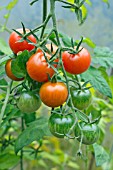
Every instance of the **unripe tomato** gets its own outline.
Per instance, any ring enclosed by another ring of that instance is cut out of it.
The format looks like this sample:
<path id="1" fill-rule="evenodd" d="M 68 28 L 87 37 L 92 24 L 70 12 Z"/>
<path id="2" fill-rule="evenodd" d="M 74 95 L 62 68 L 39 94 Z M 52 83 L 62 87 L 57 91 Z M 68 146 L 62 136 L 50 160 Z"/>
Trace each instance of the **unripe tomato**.
<path id="1" fill-rule="evenodd" d="M 51 83 L 53 82 L 48 82 L 44 84 L 43 84 L 40 89 L 39 94 L 41 99 L 44 104 L 50 107 L 57 107 L 61 105 L 66 101 L 68 96 L 68 92 L 67 88 L 65 84 L 61 82 Z"/>
<path id="2" fill-rule="evenodd" d="M 19 78 L 15 77 L 11 70 L 11 65 L 12 59 L 9 59 L 6 64 L 5 66 L 5 70 L 8 77 L 13 80 L 16 81 L 20 81 L 24 79 L 25 78 Z"/>
<path id="3" fill-rule="evenodd" d="M 87 49 L 83 48 L 78 54 L 70 54 L 70 53 L 66 51 L 62 53 L 62 58 L 65 70 L 70 73 L 73 74 L 80 74 L 86 71 L 89 67 L 91 62 L 91 58 L 90 54 Z"/>
<path id="4" fill-rule="evenodd" d="M 14 31 L 10 34 L 9 41 L 9 45 L 13 52 L 16 54 L 21 51 L 27 50 L 30 51 L 34 49 L 36 47 L 34 45 L 28 44 L 30 43 L 26 41 L 28 40 L 21 41 L 23 42 L 18 42 L 22 37 L 19 35 Z M 26 38 L 29 39 L 31 42 L 36 43 L 36 38 L 32 35 L 30 35 Z M 22 34 L 23 34 L 23 29 L 21 28 L 16 30 Z M 30 32 L 30 30 L 28 29 L 26 29 L 26 33 Z"/>
<path id="5" fill-rule="evenodd" d="M 38 95 L 36 95 L 33 93 L 29 91 L 25 91 L 23 92 L 22 92 L 17 102 L 17 105 L 20 110 L 24 113 L 31 113 L 36 111 L 40 108 L 41 104 L 41 101 Z"/>
<path id="6" fill-rule="evenodd" d="M 70 89 L 72 99 L 73 105 L 80 110 L 86 109 L 89 105 L 91 103 L 92 97 L 90 90 L 86 89 L 88 90 L 77 90 L 73 88 Z"/>
<path id="7" fill-rule="evenodd" d="M 38 52 L 34 54 L 30 57 L 30 58 L 27 63 L 27 71 L 30 77 L 34 80 L 40 82 L 44 82 L 48 81 L 48 73 L 50 77 L 52 77 L 54 73 L 54 70 L 50 67 L 49 66 L 45 59 L 43 52 Z M 46 52 L 46 56 L 49 60 L 51 56 L 47 53 Z M 54 64 L 54 67 L 56 67 L 56 64 Z"/>
<path id="8" fill-rule="evenodd" d="M 51 133 L 55 136 L 59 138 L 63 138 L 67 135 L 65 134 L 68 134 L 70 129 L 73 125 L 75 120 L 74 119 L 74 118 L 72 114 L 68 114 L 64 115 L 62 114 L 52 113 L 52 114 L 49 119 L 48 125 Z"/>
<path id="9" fill-rule="evenodd" d="M 82 143 L 88 145 L 90 145 L 94 143 L 98 140 L 99 136 L 99 128 L 97 124 L 95 123 L 92 124 L 83 122 L 79 122 L 79 126 L 78 123 L 75 125 L 75 131 L 74 129 L 75 133 L 75 137 L 77 137 L 77 140 L 80 142 L 82 138 Z"/>

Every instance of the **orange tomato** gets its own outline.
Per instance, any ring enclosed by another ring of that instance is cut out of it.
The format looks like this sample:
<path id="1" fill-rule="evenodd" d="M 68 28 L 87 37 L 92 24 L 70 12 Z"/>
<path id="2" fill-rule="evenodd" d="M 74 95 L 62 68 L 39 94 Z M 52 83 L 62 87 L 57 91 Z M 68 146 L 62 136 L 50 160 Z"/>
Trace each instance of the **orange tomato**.
<path id="1" fill-rule="evenodd" d="M 43 84 L 40 89 L 39 94 L 41 99 L 44 104 L 50 107 L 57 107 L 61 105 L 67 100 L 68 94 L 68 90 L 65 84 L 61 82 L 51 83 L 53 82 L 47 82 Z"/>
<path id="2" fill-rule="evenodd" d="M 15 76 L 14 75 L 11 70 L 11 65 L 12 59 L 9 59 L 6 64 L 5 66 L 5 70 L 8 77 L 13 80 L 16 81 L 20 81 L 24 79 L 25 78 L 18 78 Z"/>

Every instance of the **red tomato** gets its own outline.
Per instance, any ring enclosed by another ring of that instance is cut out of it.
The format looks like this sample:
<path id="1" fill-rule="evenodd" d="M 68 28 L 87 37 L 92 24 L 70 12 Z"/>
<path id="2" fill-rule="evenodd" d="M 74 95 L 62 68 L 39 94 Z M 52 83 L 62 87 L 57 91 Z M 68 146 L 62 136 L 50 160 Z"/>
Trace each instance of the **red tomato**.
<path id="1" fill-rule="evenodd" d="M 86 51 L 88 50 L 84 48 L 77 54 L 71 54 L 66 51 L 62 53 L 62 58 L 65 70 L 70 73 L 73 74 L 80 74 L 84 72 L 89 68 L 91 61 L 91 57 L 88 51 Z"/>
<path id="2" fill-rule="evenodd" d="M 50 66 L 49 68 L 48 64 L 45 59 L 43 52 L 38 52 L 34 54 L 30 57 L 30 58 L 27 63 L 27 71 L 30 77 L 34 80 L 39 82 L 43 82 L 48 81 L 48 73 L 50 77 L 52 77 L 54 73 L 54 71 Z M 49 60 L 51 56 L 47 53 L 46 54 L 46 55 Z M 56 64 L 54 64 L 54 67 L 56 67 Z"/>
<path id="3" fill-rule="evenodd" d="M 5 66 L 5 70 L 8 77 L 13 80 L 16 81 L 20 81 L 24 79 L 25 78 L 19 78 L 15 77 L 11 70 L 11 65 L 12 59 L 9 59 L 6 64 Z"/>
<path id="4" fill-rule="evenodd" d="M 67 88 L 65 84 L 61 82 L 51 83 L 53 82 L 48 82 L 44 84 L 43 84 L 40 89 L 39 94 L 41 99 L 44 104 L 50 107 L 57 107 L 61 105 L 66 101 L 68 96 L 68 92 Z"/>
<path id="5" fill-rule="evenodd" d="M 16 54 L 20 51 L 28 50 L 29 51 L 33 50 L 35 46 L 30 44 L 25 40 L 22 42 L 18 42 L 22 37 L 19 35 L 14 31 L 13 31 L 10 36 L 9 39 L 9 45 L 13 52 Z M 32 35 L 28 36 L 27 39 L 29 39 L 31 42 L 36 43 L 36 38 Z M 23 34 L 23 29 L 21 28 L 16 30 L 22 34 Z M 29 31 L 29 29 L 26 29 L 26 33 L 30 32 Z"/>

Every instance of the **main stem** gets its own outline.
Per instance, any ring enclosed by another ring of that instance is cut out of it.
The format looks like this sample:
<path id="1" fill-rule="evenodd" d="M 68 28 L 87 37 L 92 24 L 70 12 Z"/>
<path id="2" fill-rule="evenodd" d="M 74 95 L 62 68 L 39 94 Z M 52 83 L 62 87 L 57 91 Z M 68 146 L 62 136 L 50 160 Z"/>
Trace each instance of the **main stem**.
<path id="1" fill-rule="evenodd" d="M 21 148 L 20 159 L 20 170 L 24 170 L 23 165 L 23 150 Z M 24 129 L 24 121 L 22 116 L 21 121 L 21 131 L 25 130 Z"/>
<path id="2" fill-rule="evenodd" d="M 0 117 L 0 124 L 1 124 L 3 116 L 4 116 L 4 113 L 9 99 L 11 89 L 12 85 L 12 81 L 13 82 L 12 80 L 8 85 L 5 99 L 1 110 Z"/>
<path id="3" fill-rule="evenodd" d="M 50 9 L 52 17 L 53 27 L 56 37 L 57 41 L 59 47 L 61 47 L 61 44 L 59 38 L 57 27 L 57 25 L 55 13 L 55 0 L 50 0 Z"/>
<path id="4" fill-rule="evenodd" d="M 47 0 L 43 0 L 43 13 L 42 24 L 45 20 L 47 15 Z"/>

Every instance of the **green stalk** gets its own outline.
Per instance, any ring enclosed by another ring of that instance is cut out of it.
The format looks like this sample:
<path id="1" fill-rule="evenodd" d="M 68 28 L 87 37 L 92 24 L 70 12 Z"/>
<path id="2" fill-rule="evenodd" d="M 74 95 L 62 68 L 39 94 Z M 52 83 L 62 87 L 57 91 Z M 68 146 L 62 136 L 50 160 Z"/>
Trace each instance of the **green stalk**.
<path id="1" fill-rule="evenodd" d="M 5 99 L 3 105 L 1 109 L 0 118 L 0 124 L 1 124 L 5 111 L 9 98 L 12 85 L 13 81 L 12 80 L 9 84 L 8 82 L 8 85 Z"/>
<path id="2" fill-rule="evenodd" d="M 23 165 L 23 149 L 21 149 L 20 158 L 20 170 L 24 170 Z M 22 116 L 21 121 L 21 131 L 25 130 L 24 129 L 24 121 Z"/>
<path id="3" fill-rule="evenodd" d="M 46 18 L 47 14 L 47 0 L 43 0 L 43 17 L 42 22 L 44 22 Z"/>

